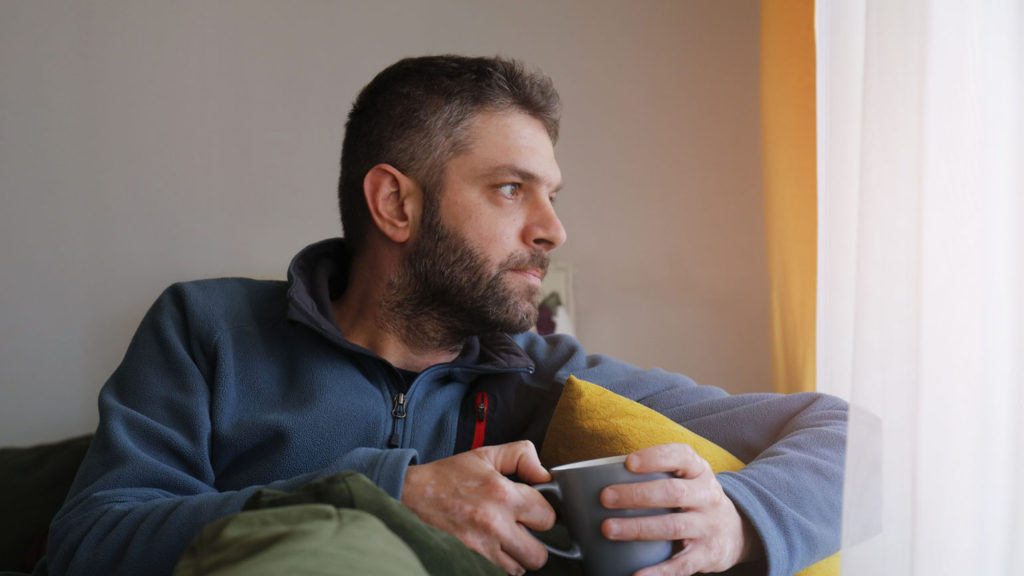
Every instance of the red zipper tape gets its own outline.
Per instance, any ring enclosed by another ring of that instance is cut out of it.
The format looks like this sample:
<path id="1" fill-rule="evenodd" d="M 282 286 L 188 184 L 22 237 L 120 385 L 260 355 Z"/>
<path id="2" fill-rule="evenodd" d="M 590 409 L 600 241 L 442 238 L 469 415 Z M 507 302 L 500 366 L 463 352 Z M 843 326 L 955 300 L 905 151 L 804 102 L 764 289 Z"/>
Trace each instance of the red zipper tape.
<path id="1" fill-rule="evenodd" d="M 484 443 L 488 405 L 488 395 L 484 392 L 478 392 L 475 399 L 476 411 L 476 422 L 472 447 L 474 449 L 481 447 Z"/>

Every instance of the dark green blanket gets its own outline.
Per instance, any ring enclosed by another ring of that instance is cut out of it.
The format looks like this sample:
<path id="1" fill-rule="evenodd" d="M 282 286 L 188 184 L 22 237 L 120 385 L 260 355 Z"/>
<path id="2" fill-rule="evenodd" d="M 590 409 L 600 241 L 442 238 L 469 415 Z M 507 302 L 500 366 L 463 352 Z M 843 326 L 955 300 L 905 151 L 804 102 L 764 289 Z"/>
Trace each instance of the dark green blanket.
<path id="1" fill-rule="evenodd" d="M 203 529 L 186 551 L 174 572 L 174 576 L 254 576 L 285 574 L 301 576 L 354 575 L 432 575 L 501 576 L 504 572 L 481 555 L 465 547 L 457 538 L 422 522 L 410 511 L 377 487 L 365 477 L 352 471 L 309 483 L 294 494 L 261 489 L 246 504 L 243 512 L 210 524 Z"/>
<path id="2" fill-rule="evenodd" d="M 461 576 L 502 576 L 504 571 L 451 535 L 424 523 L 402 504 L 382 491 L 364 476 L 354 472 L 343 472 L 330 477 L 314 481 L 292 494 L 264 489 L 258 492 L 245 504 L 243 512 L 207 525 L 189 546 L 175 570 L 174 576 L 258 576 L 284 574 L 303 576 L 359 575 L 364 576 Z M 578 569 L 554 558 L 539 574 L 576 574 Z"/>

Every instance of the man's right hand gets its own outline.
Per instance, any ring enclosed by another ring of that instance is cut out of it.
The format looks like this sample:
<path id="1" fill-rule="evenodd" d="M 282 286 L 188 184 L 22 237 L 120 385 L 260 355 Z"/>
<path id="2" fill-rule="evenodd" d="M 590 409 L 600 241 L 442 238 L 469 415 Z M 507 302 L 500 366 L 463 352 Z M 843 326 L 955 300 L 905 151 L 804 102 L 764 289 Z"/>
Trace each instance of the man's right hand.
<path id="1" fill-rule="evenodd" d="M 537 570 L 547 562 L 547 551 L 523 526 L 542 531 L 552 528 L 555 520 L 555 512 L 542 495 L 530 486 L 509 480 L 506 475 L 514 474 L 525 482 L 532 484 L 550 481 L 550 476 L 540 463 L 534 446 L 529 440 L 494 446 L 488 446 L 423 465 L 410 466 L 407 471 L 401 501 L 422 520 L 457 537 L 470 548 L 482 554 L 511 574 L 521 575 L 527 570 Z"/>

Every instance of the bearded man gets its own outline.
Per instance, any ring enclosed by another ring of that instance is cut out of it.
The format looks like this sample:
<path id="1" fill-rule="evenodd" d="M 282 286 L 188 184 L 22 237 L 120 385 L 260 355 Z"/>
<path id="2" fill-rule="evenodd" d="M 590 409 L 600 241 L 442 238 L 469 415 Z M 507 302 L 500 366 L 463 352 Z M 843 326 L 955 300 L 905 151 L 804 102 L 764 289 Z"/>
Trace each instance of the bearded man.
<path id="1" fill-rule="evenodd" d="M 605 491 L 604 503 L 618 507 L 675 509 L 671 515 L 608 521 L 603 528 L 607 538 L 677 540 L 679 553 L 642 574 L 694 574 L 745 566 L 761 573 L 788 575 L 835 550 L 838 543 L 846 404 L 817 394 L 732 396 L 677 374 L 642 370 L 604 356 L 588 356 L 571 337 L 531 334 L 549 255 L 567 239 L 554 205 L 563 183 L 554 152 L 559 130 L 559 98 L 548 77 L 507 59 L 442 56 L 405 59 L 382 71 L 358 96 L 345 127 L 339 193 L 345 237 L 316 243 L 294 257 L 286 282 L 222 279 L 177 284 L 166 291 L 147 314 L 122 364 L 101 391 L 98 432 L 69 496 L 53 525 L 48 561 L 51 574 L 167 574 L 203 525 L 238 512 L 257 490 L 291 491 L 349 469 L 361 473 L 427 523 L 457 537 L 511 575 L 544 567 L 548 552 L 528 531 L 550 529 L 556 513 L 532 485 L 551 480 L 536 453 L 567 375 L 575 375 L 645 404 L 724 446 L 748 463 L 741 472 L 716 475 L 694 451 L 680 445 L 655 446 L 632 454 L 626 465 L 636 472 L 670 471 L 674 478 Z M 804 497 L 811 485 L 822 497 Z"/>

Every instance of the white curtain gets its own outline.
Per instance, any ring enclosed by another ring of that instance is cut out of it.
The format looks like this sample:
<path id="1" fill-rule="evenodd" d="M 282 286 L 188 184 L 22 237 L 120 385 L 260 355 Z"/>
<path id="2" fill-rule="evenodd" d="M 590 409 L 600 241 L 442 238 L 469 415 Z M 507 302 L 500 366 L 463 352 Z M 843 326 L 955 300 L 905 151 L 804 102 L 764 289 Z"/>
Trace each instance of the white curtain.
<path id="1" fill-rule="evenodd" d="M 851 417 L 844 509 L 843 575 L 1024 575 L 1024 221 L 1024 2 L 1017 0 L 817 0 L 819 209 L 818 388 L 848 398 L 856 408 Z"/>

